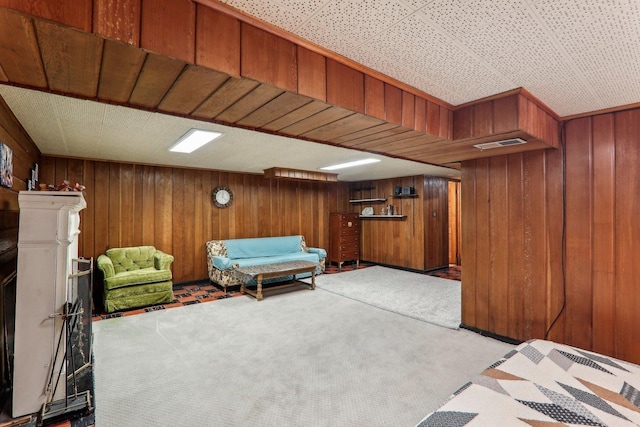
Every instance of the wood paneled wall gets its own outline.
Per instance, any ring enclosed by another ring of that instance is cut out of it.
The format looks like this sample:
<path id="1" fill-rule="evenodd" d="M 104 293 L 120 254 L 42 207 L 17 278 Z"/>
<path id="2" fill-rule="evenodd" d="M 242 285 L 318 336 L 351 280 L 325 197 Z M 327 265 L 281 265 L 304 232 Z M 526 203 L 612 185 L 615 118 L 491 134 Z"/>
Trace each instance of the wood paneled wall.
<path id="1" fill-rule="evenodd" d="M 13 186 L 10 188 L 0 186 L 0 212 L 14 211 L 18 212 L 18 192 L 27 189 L 27 180 L 31 178 L 31 171 L 40 160 L 41 154 L 39 150 L 13 114 L 4 100 L 0 96 L 0 141 L 4 142 L 12 150 L 13 158 Z"/>
<path id="2" fill-rule="evenodd" d="M 461 236 L 460 196 L 460 188 L 461 186 L 459 181 L 449 181 L 448 186 L 449 214 L 448 235 L 449 233 L 449 264 L 456 264 L 460 266 L 461 262 L 460 242 Z"/>
<path id="3" fill-rule="evenodd" d="M 13 156 L 13 186 L 9 188 L 0 186 L 0 234 L 0 282 L 8 274 L 14 271 L 16 267 L 18 232 L 18 219 L 19 215 L 18 198 L 18 192 L 27 189 L 27 180 L 31 178 L 31 171 L 40 160 L 40 152 L 11 111 L 5 101 L 0 96 L 0 140 L 12 150 Z"/>
<path id="4" fill-rule="evenodd" d="M 465 162 L 462 167 L 463 299 L 463 324 L 517 339 L 542 338 L 565 302 L 565 308 L 548 335 L 550 339 L 635 362 L 640 362 L 640 310 L 640 293 L 638 289 L 640 241 L 640 202 L 636 194 L 640 184 L 640 172 L 637 167 L 640 157 L 640 109 L 571 120 L 566 125 L 566 185 L 564 241 L 565 259 L 563 270 L 563 171 L 561 150 L 526 153 Z"/>
<path id="5" fill-rule="evenodd" d="M 31 170 L 37 162 L 40 162 L 40 153 L 2 98 L 0 96 L 0 141 L 7 145 L 13 152 L 13 187 L 9 188 L 0 186 L 0 332 L 5 330 L 5 319 L 8 324 L 7 335 L 3 331 L 0 335 L 0 402 L 4 399 L 3 393 L 10 381 L 5 349 L 6 344 L 5 338 L 13 339 L 13 330 L 15 302 L 15 280 L 11 279 L 16 272 L 17 264 L 17 249 L 19 214 L 18 191 L 26 190 L 26 181 L 31 178 Z"/>
<path id="6" fill-rule="evenodd" d="M 346 208 L 346 183 L 322 183 L 264 179 L 261 175 L 143 165 L 43 156 L 41 174 L 43 182 L 59 183 L 66 179 L 86 186 L 87 207 L 81 214 L 80 255 L 95 258 L 112 247 L 152 245 L 175 256 L 173 267 L 174 283 L 207 278 L 205 241 L 217 239 L 303 234 L 309 246 L 328 248 L 328 213 Z M 211 202 L 211 192 L 217 185 L 225 185 L 231 188 L 235 198 L 229 208 L 219 209 Z"/>
<path id="7" fill-rule="evenodd" d="M 448 219 L 447 180 L 442 178 L 428 177 L 420 175 L 407 177 L 351 183 L 350 199 L 387 198 L 386 202 L 352 204 L 348 212 L 361 212 L 365 206 L 372 206 L 376 215 L 381 214 L 381 209 L 390 204 L 394 206 L 395 213 L 407 216 L 402 219 L 375 218 L 361 219 L 361 259 L 377 263 L 418 270 L 426 270 L 448 265 L 448 239 L 447 235 Z M 414 187 L 418 197 L 393 198 L 395 187 Z M 433 211 L 436 215 L 432 216 Z"/>
<path id="8" fill-rule="evenodd" d="M 514 94 L 492 97 L 486 101 L 475 101 L 466 106 L 459 106 L 454 113 L 453 139 L 459 139 L 478 138 L 493 135 L 507 134 L 519 130 L 547 143 L 547 146 L 559 147 L 558 117 L 524 90 L 520 89 Z"/>
<path id="9" fill-rule="evenodd" d="M 445 178 L 416 176 L 359 183 L 324 183 L 277 179 L 267 179 L 260 175 L 110 162 L 42 156 L 41 180 L 48 183 L 59 183 L 65 180 L 81 183 L 86 186 L 87 209 L 81 212 L 80 256 L 96 258 L 108 248 L 149 244 L 174 255 L 176 259 L 173 269 L 175 283 L 207 278 L 205 242 L 214 239 L 272 236 L 277 235 L 302 234 L 310 246 L 328 248 L 328 213 L 333 212 L 360 212 L 364 205 L 347 203 L 355 195 L 347 187 L 372 188 L 356 197 L 387 197 L 387 202 L 373 205 L 377 213 L 386 205 L 393 204 L 397 212 L 408 217 L 403 219 L 362 219 L 362 260 L 420 270 L 448 265 L 448 184 Z M 211 190 L 219 185 L 228 185 L 234 193 L 234 201 L 228 209 L 217 209 L 211 201 Z M 393 198 L 395 186 L 413 186 L 418 198 Z"/>
<path id="10" fill-rule="evenodd" d="M 462 322 L 473 327 L 520 340 L 543 337 L 552 317 L 560 308 L 562 272 L 552 261 L 561 261 L 562 165 L 560 151 L 548 150 L 463 162 L 461 197 L 462 229 Z"/>
<path id="11" fill-rule="evenodd" d="M 445 163 L 455 159 L 461 161 L 483 157 L 493 157 L 495 153 L 489 150 L 479 150 L 473 145 L 515 138 L 523 139 L 527 143 L 500 147 L 500 151 L 503 155 L 520 152 L 538 150 L 553 147 L 557 148 L 559 144 L 559 117 L 539 101 L 534 98 L 524 89 L 520 88 L 506 93 L 479 100 L 457 107 L 453 115 L 453 142 L 437 148 L 430 154 L 429 161 L 436 163 Z"/>
<path id="12" fill-rule="evenodd" d="M 371 198 L 387 198 L 386 203 L 356 204 L 351 205 L 349 212 L 361 212 L 364 207 L 372 206 L 376 215 L 380 215 L 382 209 L 390 204 L 394 206 L 396 213 L 408 216 L 403 219 L 374 218 L 361 220 L 361 259 L 372 262 L 409 268 L 419 270 L 424 270 L 424 219 L 423 210 L 421 205 L 423 200 L 422 185 L 423 175 L 409 177 L 351 183 L 350 199 Z M 413 186 L 420 197 L 409 199 L 398 199 L 392 198 L 396 186 Z M 353 191 L 361 188 L 366 190 L 360 191 Z"/>
<path id="13" fill-rule="evenodd" d="M 424 221 L 424 269 L 429 270 L 448 266 L 449 262 L 449 215 L 448 180 L 443 178 L 435 177 L 424 177 L 424 194 L 423 199 Z"/>

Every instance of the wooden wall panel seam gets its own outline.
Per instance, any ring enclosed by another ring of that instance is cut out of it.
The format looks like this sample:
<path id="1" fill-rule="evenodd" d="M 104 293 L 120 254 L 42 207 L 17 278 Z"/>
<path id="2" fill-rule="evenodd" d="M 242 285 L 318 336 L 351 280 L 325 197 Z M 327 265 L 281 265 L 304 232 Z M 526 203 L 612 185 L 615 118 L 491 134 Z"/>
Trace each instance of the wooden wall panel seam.
<path id="1" fill-rule="evenodd" d="M 640 177 L 637 166 L 640 161 L 640 151 L 638 147 L 638 139 L 640 135 L 640 108 L 616 113 L 614 117 L 614 143 L 616 192 L 614 201 L 615 205 L 615 278 L 615 352 L 620 358 L 638 362 L 640 351 L 640 339 L 637 328 L 631 326 L 640 323 L 640 295 L 637 288 L 637 279 L 640 275 L 640 265 L 637 258 L 639 252 L 640 230 L 637 219 L 638 214 L 637 189 L 640 185 Z"/>
<path id="2" fill-rule="evenodd" d="M 616 274 L 615 263 L 615 250 L 616 246 L 615 227 L 615 151 L 611 141 L 615 141 L 613 114 L 594 116 L 592 132 L 594 165 L 593 170 L 593 196 L 594 201 L 593 220 L 594 225 L 593 246 L 593 275 L 594 279 L 593 306 L 593 346 L 596 351 L 609 354 L 615 351 L 615 322 L 610 321 L 615 318 L 615 278 Z"/>

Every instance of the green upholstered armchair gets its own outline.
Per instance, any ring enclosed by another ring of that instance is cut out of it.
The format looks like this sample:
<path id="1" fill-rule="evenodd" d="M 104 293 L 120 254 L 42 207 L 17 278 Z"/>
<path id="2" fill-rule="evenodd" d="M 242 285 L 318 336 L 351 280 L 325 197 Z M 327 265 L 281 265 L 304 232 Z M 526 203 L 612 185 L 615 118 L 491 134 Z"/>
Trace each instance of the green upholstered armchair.
<path id="1" fill-rule="evenodd" d="M 104 277 L 103 301 L 105 310 L 109 313 L 114 311 L 169 302 L 173 301 L 172 276 L 170 265 L 175 260 L 173 256 L 166 254 L 152 246 L 140 246 L 136 247 L 114 248 L 107 250 L 105 254 L 98 256 L 97 265 L 102 272 Z"/>

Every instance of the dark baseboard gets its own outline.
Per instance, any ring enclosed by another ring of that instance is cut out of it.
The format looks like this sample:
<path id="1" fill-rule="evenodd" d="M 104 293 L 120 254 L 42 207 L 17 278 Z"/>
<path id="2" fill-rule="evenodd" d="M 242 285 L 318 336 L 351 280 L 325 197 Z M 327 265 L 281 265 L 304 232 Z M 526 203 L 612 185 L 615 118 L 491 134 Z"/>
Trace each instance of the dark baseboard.
<path id="1" fill-rule="evenodd" d="M 192 285 L 206 283 L 210 282 L 210 281 L 209 277 L 205 278 L 194 280 L 176 283 L 174 282 L 172 286 L 175 287 L 173 288 L 188 285 Z"/>
<path id="2" fill-rule="evenodd" d="M 508 337 L 490 332 L 490 331 L 483 330 L 460 323 L 460 329 L 466 329 L 484 336 L 492 338 L 509 344 L 518 345 L 522 343 L 523 341 L 518 340 Z"/>
<path id="3" fill-rule="evenodd" d="M 395 265 L 391 265 L 382 263 L 378 263 L 361 259 L 360 262 L 364 263 L 368 263 L 368 264 L 381 266 L 389 268 L 418 273 L 423 274 L 450 267 L 447 265 L 428 269 L 424 270 L 416 269 L 405 267 Z"/>

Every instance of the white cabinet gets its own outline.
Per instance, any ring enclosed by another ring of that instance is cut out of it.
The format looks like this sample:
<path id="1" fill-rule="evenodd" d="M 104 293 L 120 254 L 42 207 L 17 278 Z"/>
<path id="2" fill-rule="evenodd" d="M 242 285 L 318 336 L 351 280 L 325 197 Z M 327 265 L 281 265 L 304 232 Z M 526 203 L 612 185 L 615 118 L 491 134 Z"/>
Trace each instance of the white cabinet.
<path id="1" fill-rule="evenodd" d="M 40 411 L 44 403 L 65 397 L 65 372 L 55 395 L 46 387 L 52 374 L 55 379 L 63 368 L 62 358 L 52 367 L 63 322 L 64 307 L 68 297 L 68 278 L 72 271 L 72 260 L 78 258 L 78 240 L 80 221 L 79 212 L 87 206 L 81 192 L 54 192 L 24 191 L 19 193 L 20 221 L 19 225 L 17 270 L 12 417 L 17 417 Z M 60 353 L 65 349 L 64 333 L 62 335 Z"/>

